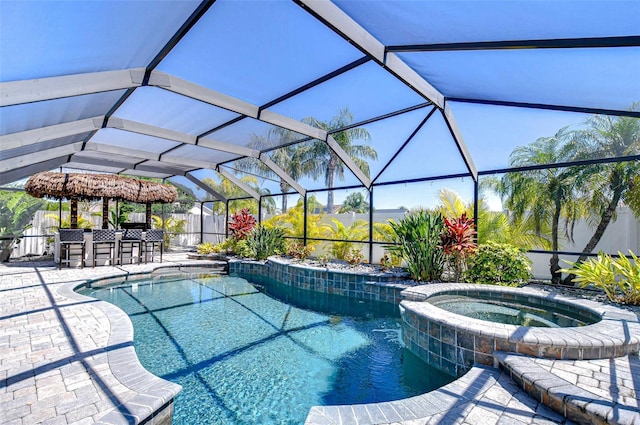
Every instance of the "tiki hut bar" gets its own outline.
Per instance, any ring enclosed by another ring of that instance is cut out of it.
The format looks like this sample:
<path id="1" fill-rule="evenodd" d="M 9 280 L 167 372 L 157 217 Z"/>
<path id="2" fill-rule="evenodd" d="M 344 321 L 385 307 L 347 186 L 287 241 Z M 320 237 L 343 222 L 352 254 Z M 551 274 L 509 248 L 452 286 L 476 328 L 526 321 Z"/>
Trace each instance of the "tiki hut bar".
<path id="1" fill-rule="evenodd" d="M 177 191 L 174 186 L 143 180 L 107 174 L 71 173 L 41 172 L 30 177 L 25 185 L 25 190 L 29 195 L 39 198 L 70 199 L 71 229 L 77 228 L 78 200 L 103 200 L 102 229 L 108 228 L 108 209 L 110 200 L 123 200 L 131 202 L 146 204 L 146 229 L 151 228 L 151 204 L 156 203 L 170 203 L 175 201 L 177 197 Z"/>

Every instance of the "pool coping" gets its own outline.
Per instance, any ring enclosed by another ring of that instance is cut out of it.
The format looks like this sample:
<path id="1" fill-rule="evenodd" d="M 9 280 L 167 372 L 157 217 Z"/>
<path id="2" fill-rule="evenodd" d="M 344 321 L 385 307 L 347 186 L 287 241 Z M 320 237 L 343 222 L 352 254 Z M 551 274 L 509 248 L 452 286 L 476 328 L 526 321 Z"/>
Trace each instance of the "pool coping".
<path id="1" fill-rule="evenodd" d="M 109 368 L 114 377 L 127 388 L 138 393 L 120 404 L 124 409 L 113 408 L 95 423 L 99 424 L 156 424 L 170 424 L 173 413 L 173 403 L 175 396 L 181 391 L 182 386 L 163 379 L 153 374 L 143 367 L 139 360 L 133 344 L 134 332 L 133 324 L 125 312 L 111 303 L 80 294 L 76 290 L 96 281 L 116 279 L 122 280 L 151 274 L 155 271 L 164 268 L 173 268 L 183 266 L 176 264 L 167 264 L 148 270 L 132 273 L 128 272 L 116 273 L 106 277 L 82 279 L 64 283 L 57 288 L 58 294 L 69 299 L 81 302 L 91 300 L 92 306 L 103 312 L 109 322 L 110 328 L 107 346 L 120 348 L 106 352 Z"/>

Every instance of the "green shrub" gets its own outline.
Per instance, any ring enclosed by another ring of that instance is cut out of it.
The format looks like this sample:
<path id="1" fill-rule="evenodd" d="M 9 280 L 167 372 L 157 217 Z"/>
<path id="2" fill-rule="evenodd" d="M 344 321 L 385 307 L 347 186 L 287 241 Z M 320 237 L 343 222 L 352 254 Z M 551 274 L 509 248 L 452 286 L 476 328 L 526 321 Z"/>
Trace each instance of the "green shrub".
<path id="1" fill-rule="evenodd" d="M 570 273 L 576 276 L 572 281 L 577 283 L 582 287 L 593 286 L 604 291 L 608 298 L 612 301 L 636 305 L 640 305 L 640 260 L 630 249 L 629 253 L 633 260 L 630 260 L 619 251 L 617 259 L 603 252 L 599 252 L 597 259 L 590 259 L 584 262 L 577 264 L 567 261 L 566 262 L 571 265 L 571 269 L 562 269 L 561 271 L 565 273 Z"/>
<path id="2" fill-rule="evenodd" d="M 514 246 L 507 244 L 501 244 L 493 242 L 489 242 L 480 245 L 475 255 L 469 259 L 469 267 L 466 273 L 467 280 L 475 283 L 494 284 L 508 286 L 518 286 L 527 282 L 531 277 L 531 262 L 523 252 Z"/>
<path id="3" fill-rule="evenodd" d="M 206 243 L 199 244 L 197 247 L 197 251 L 199 254 L 206 255 L 212 254 L 220 252 L 220 245 L 213 245 L 213 244 L 209 242 L 204 242 Z"/>
<path id="4" fill-rule="evenodd" d="M 237 253 L 237 248 L 238 240 L 235 239 L 230 237 L 226 239 L 222 242 L 216 245 L 215 245 L 214 249 L 218 250 L 218 252 L 224 253 L 233 254 Z"/>
<path id="5" fill-rule="evenodd" d="M 284 253 L 285 249 L 284 229 L 280 228 L 280 227 L 268 228 L 264 226 L 258 225 L 249 233 L 246 239 L 239 244 L 243 249 L 243 251 L 238 253 L 259 260 L 264 260 L 269 256 Z M 243 248 L 246 244 L 246 250 Z"/>
<path id="6" fill-rule="evenodd" d="M 398 255 L 406 262 L 408 271 L 412 279 L 419 281 L 433 281 L 441 279 L 445 262 L 444 250 L 440 246 L 440 235 L 445 227 L 442 214 L 421 210 L 409 214 L 397 223 L 389 222 L 395 234 L 394 241 L 399 244 L 384 247 L 391 253 Z"/>

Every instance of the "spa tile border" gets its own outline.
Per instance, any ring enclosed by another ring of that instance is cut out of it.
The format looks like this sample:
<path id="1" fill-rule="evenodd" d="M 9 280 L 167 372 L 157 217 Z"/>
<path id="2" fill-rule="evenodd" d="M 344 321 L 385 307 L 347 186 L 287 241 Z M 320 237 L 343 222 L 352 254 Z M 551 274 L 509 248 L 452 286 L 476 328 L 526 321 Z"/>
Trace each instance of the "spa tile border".
<path id="1" fill-rule="evenodd" d="M 414 354 L 435 367 L 455 376 L 461 376 L 475 364 L 495 365 L 493 353 L 497 351 L 516 353 L 534 357 L 561 359 L 595 359 L 619 357 L 640 351 L 640 324 L 636 314 L 612 306 L 591 301 L 546 293 L 532 288 L 514 288 L 489 285 L 445 283 L 406 288 L 401 295 L 406 299 L 399 304 L 403 321 L 403 335 L 405 344 Z M 463 316 L 446 311 L 426 302 L 429 297 L 442 294 L 464 295 L 478 291 L 522 297 L 540 298 L 550 303 L 570 309 L 580 309 L 589 311 L 601 318 L 599 322 L 581 327 L 561 328 L 551 328 L 528 327 L 488 322 Z"/>

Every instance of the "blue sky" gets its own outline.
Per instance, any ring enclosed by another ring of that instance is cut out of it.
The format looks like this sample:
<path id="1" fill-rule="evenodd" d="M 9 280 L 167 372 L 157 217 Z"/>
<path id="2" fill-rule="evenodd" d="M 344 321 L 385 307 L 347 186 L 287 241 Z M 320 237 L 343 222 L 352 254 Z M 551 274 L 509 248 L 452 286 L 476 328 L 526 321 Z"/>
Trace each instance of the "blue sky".
<path id="1" fill-rule="evenodd" d="M 156 69 L 260 106 L 364 55 L 320 23 L 292 1 L 218 1 L 167 56 Z M 146 66 L 200 1 L 1 1 L 0 78 L 6 81 Z M 605 49 L 549 49 L 459 52 L 403 53 L 399 55 L 445 95 L 592 107 L 625 109 L 640 98 L 640 47 Z M 455 1 L 393 2 L 337 1 L 338 6 L 347 11 L 384 44 L 443 42 L 513 39 L 622 36 L 640 34 L 640 1 L 477 2 Z M 583 123 L 588 116 L 582 114 L 451 102 L 451 108 L 478 170 L 505 168 L 513 148 L 553 134 L 561 127 Z M 356 122 L 419 104 L 425 100 L 372 61 L 270 108 L 295 120 L 310 116 L 329 121 L 341 108 L 348 107 Z M 236 114 L 149 86 L 138 89 L 114 115 L 195 135 L 235 118 Z M 379 180 L 387 181 L 465 172 L 465 167 L 438 111 Z M 99 114 L 84 96 L 3 109 L 0 124 L 3 134 Z M 366 126 L 379 159 L 370 163 L 373 175 L 377 174 L 430 110 L 426 108 Z M 471 201 L 473 184 L 469 178 L 379 190 L 376 208 L 389 208 L 433 205 L 442 186 L 456 190 L 466 200 Z M 247 119 L 210 136 L 227 142 L 245 144 L 253 131 L 259 135 L 269 127 Z M 153 150 L 165 142 L 126 135 L 114 143 L 137 149 Z M 116 130 L 100 130 L 97 139 L 105 143 Z M 302 185 L 313 190 L 323 183 L 304 179 Z M 356 185 L 356 179 L 350 175 L 336 185 Z M 105 113 L 113 101 L 99 103 Z M 271 192 L 278 191 L 276 183 L 266 183 Z M 212 159 L 224 161 L 224 154 Z"/>

